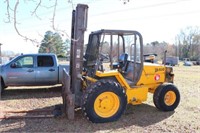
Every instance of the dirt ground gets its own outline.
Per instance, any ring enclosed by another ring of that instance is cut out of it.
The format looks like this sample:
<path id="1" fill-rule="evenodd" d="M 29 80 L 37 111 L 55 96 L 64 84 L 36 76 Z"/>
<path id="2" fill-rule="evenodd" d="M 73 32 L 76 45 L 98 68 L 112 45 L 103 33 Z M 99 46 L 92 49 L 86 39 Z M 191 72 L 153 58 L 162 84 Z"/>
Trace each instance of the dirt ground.
<path id="1" fill-rule="evenodd" d="M 152 94 L 149 94 L 148 101 L 141 105 L 135 106 L 128 106 L 125 113 L 118 121 L 109 123 L 99 124 L 94 124 L 90 122 L 82 115 L 81 111 L 77 111 L 75 114 L 75 120 L 71 121 L 63 117 L 59 118 L 34 118 L 12 119 L 0 120 L 0 132 L 126 132 L 157 132 L 155 133 L 162 132 L 200 132 L 200 103 L 200 66 L 193 66 L 191 67 L 182 66 L 178 67 L 174 67 L 175 79 L 175 84 L 179 89 L 181 95 L 181 99 L 180 103 L 178 107 L 175 111 L 171 112 L 162 112 L 157 110 L 154 105 L 152 101 Z M 5 92 L 0 103 L 0 111 L 9 110 L 31 110 L 42 109 L 49 110 L 53 109 L 54 105 L 62 103 L 60 92 L 61 88 L 57 86 L 56 87 L 26 88 L 8 88 Z M 30 114 L 21 114 L 27 116 L 34 115 L 29 113 Z M 47 114 L 51 115 L 50 111 L 42 114 Z"/>

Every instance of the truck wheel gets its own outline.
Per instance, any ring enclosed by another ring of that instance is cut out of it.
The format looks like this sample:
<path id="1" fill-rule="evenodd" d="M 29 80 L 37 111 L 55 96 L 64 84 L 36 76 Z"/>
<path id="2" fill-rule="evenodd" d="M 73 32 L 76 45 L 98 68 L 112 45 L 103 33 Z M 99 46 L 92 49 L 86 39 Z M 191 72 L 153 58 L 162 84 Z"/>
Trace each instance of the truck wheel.
<path id="1" fill-rule="evenodd" d="M 0 85 L 0 94 L 2 94 L 6 87 L 3 80 L 1 78 Z"/>
<path id="2" fill-rule="evenodd" d="M 0 85 L 0 99 L 1 101 L 2 89 L 2 85 Z"/>
<path id="3" fill-rule="evenodd" d="M 180 94 L 177 88 L 172 84 L 162 84 L 164 85 L 160 85 L 155 91 L 153 97 L 153 101 L 155 105 L 159 110 L 166 111 L 173 111 L 178 105 L 180 101 Z"/>
<path id="4" fill-rule="evenodd" d="M 118 120 L 126 109 L 127 101 L 127 97 L 124 90 L 118 83 L 111 80 L 100 80 L 98 81 L 87 88 L 87 90 L 83 96 L 83 102 L 82 109 L 84 114 L 87 118 L 88 119 L 94 123 L 99 123 L 110 122 Z"/>
<path id="5" fill-rule="evenodd" d="M 4 84 L 1 78 L 0 80 L 0 99 L 1 101 L 1 97 L 4 89 Z"/>

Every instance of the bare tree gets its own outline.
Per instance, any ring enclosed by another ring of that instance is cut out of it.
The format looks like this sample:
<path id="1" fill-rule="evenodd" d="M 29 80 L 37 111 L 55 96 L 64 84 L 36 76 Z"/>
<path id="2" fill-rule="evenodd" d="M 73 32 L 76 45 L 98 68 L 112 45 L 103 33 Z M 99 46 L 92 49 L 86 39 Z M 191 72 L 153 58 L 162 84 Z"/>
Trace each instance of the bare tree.
<path id="1" fill-rule="evenodd" d="M 195 50 L 199 49 L 200 45 L 200 31 L 199 27 L 193 27 L 189 26 L 191 27 L 186 27 L 186 28 L 181 30 L 179 34 L 177 36 L 177 41 L 179 44 L 179 54 L 181 57 L 182 58 L 193 58 L 195 56 L 200 56 L 196 54 L 200 54 L 198 53 L 200 52 Z"/>

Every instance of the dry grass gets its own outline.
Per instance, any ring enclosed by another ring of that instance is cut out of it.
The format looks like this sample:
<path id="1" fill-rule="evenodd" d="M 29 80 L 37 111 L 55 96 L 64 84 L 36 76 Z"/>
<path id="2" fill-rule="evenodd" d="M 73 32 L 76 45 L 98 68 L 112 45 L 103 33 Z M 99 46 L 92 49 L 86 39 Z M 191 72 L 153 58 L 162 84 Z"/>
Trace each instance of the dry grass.
<path id="1" fill-rule="evenodd" d="M 24 119 L 20 119 L 0 120 L 0 132 L 157 132 L 200 132 L 200 126 L 199 122 L 200 118 L 200 97 L 200 66 L 196 66 L 188 67 L 181 66 L 179 67 L 174 67 L 175 77 L 175 85 L 179 88 L 181 96 L 181 101 L 177 109 L 173 112 L 162 112 L 157 110 L 154 106 L 152 100 L 152 96 L 150 93 L 149 96 L 148 101 L 141 105 L 135 106 L 128 106 L 126 113 L 116 122 L 100 124 L 94 124 L 85 119 L 82 115 L 81 111 L 77 111 L 75 115 L 75 120 L 71 121 L 65 118 L 51 118 L 29 119 L 31 118 Z M 62 102 L 60 94 L 60 87 L 54 87 L 50 88 L 46 87 L 41 88 L 30 89 L 20 88 L 9 88 L 5 93 L 0 102 L 0 110 L 23 110 L 46 109 L 52 109 L 54 105 L 59 104 Z"/>

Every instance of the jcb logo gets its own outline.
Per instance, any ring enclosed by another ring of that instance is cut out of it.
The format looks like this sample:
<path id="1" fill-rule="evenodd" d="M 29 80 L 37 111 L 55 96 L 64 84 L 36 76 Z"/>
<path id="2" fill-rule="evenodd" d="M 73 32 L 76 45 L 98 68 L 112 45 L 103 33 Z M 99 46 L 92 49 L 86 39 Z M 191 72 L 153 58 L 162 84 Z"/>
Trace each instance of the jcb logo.
<path id="1" fill-rule="evenodd" d="M 155 72 L 162 71 L 166 70 L 163 68 L 155 68 Z"/>

